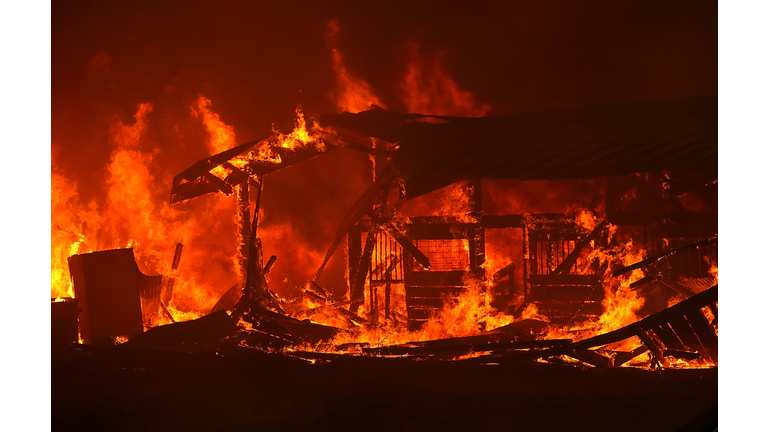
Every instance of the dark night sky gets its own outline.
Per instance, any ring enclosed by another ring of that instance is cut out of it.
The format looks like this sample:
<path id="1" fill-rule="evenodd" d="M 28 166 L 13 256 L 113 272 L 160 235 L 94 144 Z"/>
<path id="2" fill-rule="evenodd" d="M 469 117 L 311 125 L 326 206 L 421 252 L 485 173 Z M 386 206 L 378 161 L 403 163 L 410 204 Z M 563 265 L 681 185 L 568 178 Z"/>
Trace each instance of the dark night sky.
<path id="1" fill-rule="evenodd" d="M 404 110 L 399 87 L 404 74 L 406 42 L 417 41 L 424 53 L 444 53 L 443 65 L 462 89 L 473 93 L 478 101 L 490 105 L 492 115 L 635 100 L 658 100 L 717 94 L 717 3 L 713 1 L 648 2 L 642 1 L 393 2 L 195 2 L 76 1 L 52 3 L 52 140 L 57 164 L 82 182 L 109 160 L 108 125 L 117 117 L 128 124 L 139 102 L 153 102 L 155 120 L 170 125 L 188 121 L 190 103 L 200 92 L 213 101 L 212 109 L 237 131 L 238 143 L 268 135 L 271 123 L 288 131 L 297 103 L 312 117 L 337 110 L 329 96 L 336 86 L 325 36 L 329 19 L 337 18 L 343 26 L 337 42 L 350 72 L 369 82 L 375 94 L 391 109 Z M 178 155 L 178 171 L 206 155 L 202 137 L 187 133 L 183 152 Z M 89 61 L 101 52 L 111 60 L 104 69 L 89 67 Z M 172 147 L 179 141 L 159 128 L 155 141 Z M 80 189 L 87 199 L 90 190 L 85 184 Z"/>

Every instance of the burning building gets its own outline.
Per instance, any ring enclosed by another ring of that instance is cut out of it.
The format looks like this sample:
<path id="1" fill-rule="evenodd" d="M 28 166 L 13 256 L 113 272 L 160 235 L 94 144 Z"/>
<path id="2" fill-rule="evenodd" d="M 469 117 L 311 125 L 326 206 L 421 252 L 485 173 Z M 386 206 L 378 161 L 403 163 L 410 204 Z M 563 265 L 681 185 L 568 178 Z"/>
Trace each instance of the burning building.
<path id="1" fill-rule="evenodd" d="M 202 427 L 251 422 L 236 398 L 244 394 L 266 407 L 271 397 L 298 402 L 268 422 L 260 410 L 254 424 L 276 424 L 301 411 L 315 420 L 300 427 L 348 426 L 367 421 L 372 407 L 393 412 L 388 425 L 402 429 L 414 417 L 404 405 L 424 404 L 430 416 L 440 416 L 453 396 L 469 407 L 480 408 L 466 394 L 498 395 L 489 421 L 463 415 L 456 419 L 464 427 L 499 425 L 507 420 L 496 404 L 515 404 L 515 414 L 555 399 L 552 410 L 565 412 L 581 396 L 609 419 L 627 413 L 610 401 L 627 392 L 630 405 L 649 395 L 661 402 L 651 408 L 662 430 L 674 430 L 693 421 L 708 426 L 717 416 L 718 314 L 717 97 L 690 97 L 580 105 L 489 116 L 490 105 L 479 102 L 448 75 L 439 54 L 430 57 L 413 40 L 404 45 L 408 62 L 400 90 L 404 103 L 394 107 L 348 69 L 348 59 L 339 48 L 341 22 L 332 18 L 324 24 L 336 86 L 332 99 L 338 111 L 312 117 L 297 107 L 293 129 L 242 143 L 202 93 L 193 97 L 188 110 L 206 144 L 206 156 L 196 162 L 187 158 L 160 174 L 151 168 L 162 151 L 147 144 L 148 123 L 155 106 L 138 104 L 133 124 L 112 120 L 110 161 L 100 173 L 107 188 L 104 201 L 79 206 L 69 179 L 53 168 L 52 292 L 54 368 L 87 400 L 79 379 L 97 374 L 108 376 L 99 391 L 118 391 L 121 371 L 143 384 L 159 378 L 173 395 L 188 383 L 222 374 L 213 384 L 239 412 L 236 423 L 211 421 Z M 302 177 L 321 184 L 317 172 L 335 176 L 344 186 L 325 184 L 314 208 L 274 186 Z M 173 402 L 169 412 L 143 413 L 143 419 L 176 428 L 185 404 Z M 537 410 L 520 423 L 546 429 L 566 427 Z M 105 55 L 92 58 L 92 75 L 106 73 L 113 59 Z M 313 242 L 302 225 L 324 231 Z M 97 414 L 86 418 L 95 425 L 111 424 Z M 70 415 L 63 423 L 74 426 L 84 418 Z M 440 382 L 455 375 L 454 391 Z M 125 393 L 123 401 L 141 400 Z"/>

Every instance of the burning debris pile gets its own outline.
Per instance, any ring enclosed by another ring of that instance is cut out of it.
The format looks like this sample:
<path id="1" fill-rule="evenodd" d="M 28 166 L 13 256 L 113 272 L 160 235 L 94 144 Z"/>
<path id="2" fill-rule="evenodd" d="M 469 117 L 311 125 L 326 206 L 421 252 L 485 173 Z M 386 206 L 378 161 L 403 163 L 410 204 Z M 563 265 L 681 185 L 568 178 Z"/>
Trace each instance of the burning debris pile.
<path id="1" fill-rule="evenodd" d="M 145 276 L 138 268 L 131 248 L 69 254 L 69 270 L 80 307 L 80 336 L 86 344 L 111 344 L 165 350 L 224 352 L 229 349 L 254 349 L 299 358 L 315 363 L 344 358 L 376 356 L 486 364 L 535 362 L 595 367 L 696 368 L 717 366 L 717 213 L 692 211 L 683 207 L 680 197 L 690 193 L 705 200 L 716 180 L 716 100 L 687 100 L 615 106 L 497 118 L 457 118 L 395 113 L 381 109 L 330 116 L 309 128 L 300 109 L 294 131 L 227 148 L 194 164 L 173 178 L 170 206 L 208 195 L 235 195 L 238 241 L 235 267 L 238 281 L 204 317 L 180 317 L 171 306 L 182 247 L 178 243 L 166 276 Z M 262 194 L 268 175 L 342 148 L 365 153 L 373 163 L 372 184 L 348 211 L 316 273 L 296 298 L 285 298 L 270 288 L 270 273 L 279 255 L 266 256 L 259 229 Z M 601 199 L 567 213 L 491 213 L 483 203 L 496 198 L 483 190 L 485 183 L 500 180 L 554 180 L 572 178 L 602 178 Z M 342 244 L 347 268 L 344 296 L 318 283 L 326 265 Z M 410 202 L 428 202 L 429 195 L 441 197 L 429 216 L 408 214 Z M 672 205 L 672 211 L 633 207 L 655 193 Z M 555 122 L 560 126 L 532 136 L 527 131 Z M 492 243 L 494 232 L 506 233 L 506 241 Z M 69 305 L 68 301 L 53 302 L 54 312 Z"/>

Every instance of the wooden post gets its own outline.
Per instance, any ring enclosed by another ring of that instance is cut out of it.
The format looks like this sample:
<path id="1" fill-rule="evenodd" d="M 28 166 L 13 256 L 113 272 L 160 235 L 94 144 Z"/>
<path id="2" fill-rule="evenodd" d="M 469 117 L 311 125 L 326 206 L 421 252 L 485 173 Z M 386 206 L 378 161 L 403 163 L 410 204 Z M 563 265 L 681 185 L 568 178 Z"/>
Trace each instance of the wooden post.
<path id="1" fill-rule="evenodd" d="M 180 261 L 183 246 L 181 243 L 177 243 L 175 248 L 174 255 L 171 268 L 171 276 L 168 280 L 164 291 L 161 299 L 161 303 L 168 304 L 172 298 L 172 294 L 175 283 L 175 275 L 173 274 L 178 268 Z"/>
<path id="2" fill-rule="evenodd" d="M 475 232 L 473 237 L 469 239 L 470 258 L 470 268 L 473 273 L 481 279 L 485 279 L 485 269 L 482 267 L 485 261 L 485 246 L 484 229 L 481 225 Z M 470 191 L 469 197 L 470 215 L 478 221 L 482 218 L 482 178 L 475 178 L 470 181 L 469 187 Z"/>
<path id="3" fill-rule="evenodd" d="M 359 228 L 355 228 L 347 234 L 348 264 L 348 277 L 349 299 L 352 300 L 362 297 L 362 292 L 357 292 L 355 288 L 357 285 L 355 282 L 356 275 L 362 254 L 362 247 L 361 232 Z M 350 311 L 356 313 L 361 303 L 355 303 L 350 305 Z"/>
<path id="4" fill-rule="evenodd" d="M 524 296 L 524 301 L 528 300 L 530 289 L 530 255 L 529 234 L 528 227 L 527 223 L 524 223 L 522 228 L 523 232 L 522 234 L 523 252 L 523 274 Z"/>
<path id="5" fill-rule="evenodd" d="M 239 276 L 241 284 L 245 284 L 248 254 L 249 250 L 251 225 L 250 208 L 249 185 L 247 181 L 235 187 L 238 205 L 238 210 L 239 232 L 240 242 L 238 250 Z"/>

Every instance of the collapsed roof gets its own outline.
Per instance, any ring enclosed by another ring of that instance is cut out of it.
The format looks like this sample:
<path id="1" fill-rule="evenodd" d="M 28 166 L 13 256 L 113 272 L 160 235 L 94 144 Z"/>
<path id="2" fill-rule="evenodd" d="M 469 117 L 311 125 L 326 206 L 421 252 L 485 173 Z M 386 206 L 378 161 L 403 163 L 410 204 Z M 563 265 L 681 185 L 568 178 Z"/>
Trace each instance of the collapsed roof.
<path id="1" fill-rule="evenodd" d="M 668 170 L 675 172 L 697 171 L 717 174 L 717 97 L 653 102 L 637 102 L 587 107 L 495 117 L 469 118 L 398 113 L 381 109 L 375 109 L 355 114 L 348 113 L 323 115 L 320 120 L 321 125 L 351 130 L 362 135 L 381 139 L 398 145 L 391 156 L 391 163 L 401 178 L 406 179 L 407 197 L 411 199 L 467 178 L 538 180 L 548 179 L 591 178 Z"/>

